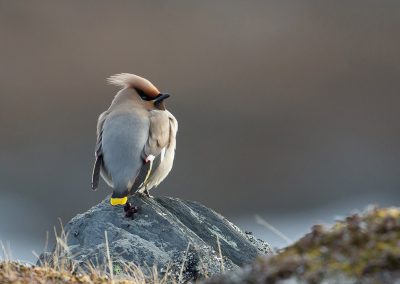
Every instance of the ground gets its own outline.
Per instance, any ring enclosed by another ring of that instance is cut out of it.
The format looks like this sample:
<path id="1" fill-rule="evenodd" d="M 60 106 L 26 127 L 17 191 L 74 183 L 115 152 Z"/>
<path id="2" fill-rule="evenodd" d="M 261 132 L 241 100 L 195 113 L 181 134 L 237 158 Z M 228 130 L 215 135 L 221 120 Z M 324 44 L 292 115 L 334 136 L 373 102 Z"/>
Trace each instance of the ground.
<path id="1" fill-rule="evenodd" d="M 223 275 L 208 279 L 206 283 L 274 283 L 286 279 L 290 279 L 296 283 L 319 283 L 323 281 L 329 281 L 326 283 L 394 283 L 400 279 L 400 208 L 373 208 L 362 214 L 356 214 L 336 223 L 333 227 L 328 229 L 320 225 L 315 225 L 309 233 L 292 245 L 282 250 L 273 256 L 259 258 L 252 265 L 245 268 L 240 272 Z M 98 271 L 94 268 L 92 272 L 87 274 L 71 273 L 72 268 L 55 269 L 48 267 L 31 267 L 11 262 L 2 262 L 0 266 L 0 283 L 111 283 L 111 276 Z M 145 278 L 138 268 L 132 268 L 128 277 L 121 278 L 121 271 L 114 271 L 114 283 L 144 283 Z M 164 279 L 158 280 L 156 274 L 149 283 L 163 283 L 172 279 Z"/>
<path id="2" fill-rule="evenodd" d="M 355 214 L 342 221 L 338 221 L 332 228 L 328 229 L 320 225 L 316 225 L 312 228 L 311 232 L 293 244 L 271 257 L 259 258 L 252 266 L 248 267 L 237 274 L 222 276 L 207 283 L 274 283 L 288 278 L 294 283 L 393 283 L 400 280 L 400 208 L 379 209 L 375 208 L 367 211 L 363 215 Z"/>

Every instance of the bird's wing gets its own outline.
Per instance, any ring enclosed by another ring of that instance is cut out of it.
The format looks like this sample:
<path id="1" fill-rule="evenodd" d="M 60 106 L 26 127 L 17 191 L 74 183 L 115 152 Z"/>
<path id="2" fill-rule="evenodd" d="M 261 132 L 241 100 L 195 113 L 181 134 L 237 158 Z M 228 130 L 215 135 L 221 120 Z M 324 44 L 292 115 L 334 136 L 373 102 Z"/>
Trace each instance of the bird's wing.
<path id="1" fill-rule="evenodd" d="M 97 126 L 97 140 L 95 150 L 95 161 L 93 169 L 92 178 L 92 189 L 95 190 L 97 189 L 99 182 L 101 167 L 103 163 L 102 141 L 103 127 L 105 120 L 107 116 L 107 112 L 103 112 L 99 117 L 98 119 Z"/>
<path id="2" fill-rule="evenodd" d="M 142 152 L 143 164 L 136 178 L 131 190 L 132 193 L 143 187 L 146 183 L 149 178 L 154 172 L 160 164 L 164 158 L 165 152 L 170 140 L 171 129 L 170 126 L 170 119 L 166 111 L 158 110 L 154 110 L 150 112 L 150 121 L 149 136 L 147 141 Z"/>

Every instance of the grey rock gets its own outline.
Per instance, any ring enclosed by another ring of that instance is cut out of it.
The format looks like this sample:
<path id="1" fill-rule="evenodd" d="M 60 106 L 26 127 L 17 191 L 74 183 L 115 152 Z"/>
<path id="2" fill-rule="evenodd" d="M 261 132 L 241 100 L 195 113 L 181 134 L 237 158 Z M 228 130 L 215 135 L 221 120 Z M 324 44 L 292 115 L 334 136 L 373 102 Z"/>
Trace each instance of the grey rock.
<path id="1" fill-rule="evenodd" d="M 220 273 L 222 269 L 226 270 L 236 270 L 244 265 L 252 263 L 257 256 L 273 253 L 268 244 L 241 230 L 218 213 L 196 202 L 180 200 L 176 198 L 166 197 L 147 198 L 142 196 L 134 195 L 128 199 L 134 206 L 138 206 L 139 210 L 132 219 L 126 217 L 122 206 L 110 206 L 109 197 L 86 212 L 75 217 L 65 226 L 67 248 L 64 255 L 78 267 L 85 269 L 89 263 L 97 267 L 106 266 L 105 230 L 107 232 L 110 254 L 114 266 L 129 262 L 138 266 L 146 273 L 150 273 L 153 266 L 157 267 L 158 273 L 163 273 L 167 270 L 174 276 L 182 275 L 181 280 L 197 279 L 202 277 Z M 223 260 L 221 263 L 217 239 L 219 239 Z"/>

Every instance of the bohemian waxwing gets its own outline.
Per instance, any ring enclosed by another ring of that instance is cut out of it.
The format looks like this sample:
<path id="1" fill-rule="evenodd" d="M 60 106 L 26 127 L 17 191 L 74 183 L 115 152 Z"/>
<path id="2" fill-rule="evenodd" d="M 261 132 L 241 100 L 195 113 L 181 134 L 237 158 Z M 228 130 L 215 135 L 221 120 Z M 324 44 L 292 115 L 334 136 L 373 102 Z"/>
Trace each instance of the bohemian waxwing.
<path id="1" fill-rule="evenodd" d="M 172 168 L 176 145 L 176 135 L 178 127 L 177 119 L 165 108 L 164 100 L 170 95 L 160 93 L 156 87 L 149 81 L 136 75 L 124 73 L 112 76 L 107 80 L 111 84 L 122 87 L 113 100 L 109 108 L 99 116 L 97 126 L 97 142 L 95 152 L 95 161 L 92 178 L 92 189 L 97 190 L 100 174 L 109 186 L 113 188 L 113 193 L 110 201 L 112 205 L 125 205 L 127 201 L 127 196 L 136 192 L 149 196 L 148 190 L 156 186 L 164 180 Z"/>

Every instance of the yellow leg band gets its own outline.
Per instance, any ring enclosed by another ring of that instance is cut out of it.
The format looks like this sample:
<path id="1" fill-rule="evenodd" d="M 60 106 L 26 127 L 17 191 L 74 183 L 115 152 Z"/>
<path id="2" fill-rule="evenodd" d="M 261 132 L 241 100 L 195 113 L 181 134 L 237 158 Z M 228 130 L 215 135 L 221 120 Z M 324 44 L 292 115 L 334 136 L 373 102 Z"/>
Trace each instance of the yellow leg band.
<path id="1" fill-rule="evenodd" d="M 128 199 L 127 197 L 122 197 L 124 198 L 111 198 L 110 201 L 111 205 L 115 206 L 116 205 L 124 205 L 126 204 Z"/>

